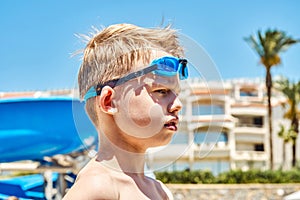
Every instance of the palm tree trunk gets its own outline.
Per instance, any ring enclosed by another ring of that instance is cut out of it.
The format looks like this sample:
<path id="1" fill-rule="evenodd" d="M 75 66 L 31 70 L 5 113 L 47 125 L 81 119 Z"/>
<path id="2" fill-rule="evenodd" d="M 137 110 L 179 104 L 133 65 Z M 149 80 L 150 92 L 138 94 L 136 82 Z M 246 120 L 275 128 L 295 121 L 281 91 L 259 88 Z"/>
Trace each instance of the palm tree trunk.
<path id="1" fill-rule="evenodd" d="M 268 118 L 269 134 L 269 138 L 270 156 L 270 169 L 274 169 L 273 158 L 273 139 L 272 132 L 273 134 L 272 119 L 272 111 L 271 98 L 272 94 L 271 89 L 272 91 L 272 81 L 271 70 L 270 72 L 271 67 L 266 67 L 266 84 L 267 92 L 268 110 Z"/>
<path id="2" fill-rule="evenodd" d="M 287 143 L 285 139 L 283 141 L 283 148 L 282 146 L 283 150 L 283 160 L 282 169 L 285 170 L 286 170 L 287 166 L 286 161 L 286 143 Z"/>
<path id="3" fill-rule="evenodd" d="M 292 152 L 292 167 L 296 167 L 296 143 L 297 137 L 294 137 L 292 143 L 293 141 Z M 298 134 L 299 128 L 299 121 L 297 117 L 296 117 L 294 118 L 293 118 L 292 122 L 292 126 L 296 134 Z"/>
<path id="4" fill-rule="evenodd" d="M 293 141 L 292 148 L 292 167 L 296 167 L 296 142 L 294 138 L 293 140 L 292 143 Z"/>

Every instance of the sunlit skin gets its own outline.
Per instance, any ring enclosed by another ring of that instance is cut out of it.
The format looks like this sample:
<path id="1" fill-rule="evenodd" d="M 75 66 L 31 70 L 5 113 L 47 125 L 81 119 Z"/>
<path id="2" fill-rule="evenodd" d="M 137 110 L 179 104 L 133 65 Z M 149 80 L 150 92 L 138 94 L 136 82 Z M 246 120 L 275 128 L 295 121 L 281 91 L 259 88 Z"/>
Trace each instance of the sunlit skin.
<path id="1" fill-rule="evenodd" d="M 169 142 L 172 136 L 172 133 L 177 130 L 178 118 L 178 112 L 181 107 L 181 105 L 176 95 L 180 92 L 177 77 L 172 77 L 168 78 L 164 77 L 160 77 L 150 74 L 138 80 L 131 81 L 130 85 L 124 86 L 121 90 L 118 96 L 114 102 L 118 108 L 119 112 L 113 115 L 120 132 L 138 138 L 139 142 L 143 139 L 145 139 L 144 147 L 141 145 L 141 152 L 143 152 L 149 147 L 165 145 Z M 174 127 L 166 125 L 173 123 Z M 140 144 L 136 144 L 136 146 L 140 146 Z"/>
<path id="2" fill-rule="evenodd" d="M 126 200 L 161 199 L 173 199 L 170 191 L 161 183 L 144 175 L 145 153 L 149 147 L 155 147 L 165 145 L 169 143 L 178 126 L 178 114 L 182 106 L 178 98 L 178 94 L 180 91 L 179 80 L 177 76 L 169 77 L 160 77 L 150 73 L 139 78 L 134 79 L 114 88 L 106 86 L 102 89 L 101 95 L 97 96 L 95 107 L 97 110 L 98 116 L 101 120 L 97 128 L 99 133 L 100 141 L 98 153 L 81 171 L 78 175 L 76 182 L 64 198 L 64 200 L 71 199 L 122 199 Z M 151 58 L 154 59 L 169 55 L 163 52 L 155 52 Z M 133 71 L 145 68 L 146 64 L 139 61 Z M 116 112 L 112 112 L 112 108 L 116 109 Z"/>

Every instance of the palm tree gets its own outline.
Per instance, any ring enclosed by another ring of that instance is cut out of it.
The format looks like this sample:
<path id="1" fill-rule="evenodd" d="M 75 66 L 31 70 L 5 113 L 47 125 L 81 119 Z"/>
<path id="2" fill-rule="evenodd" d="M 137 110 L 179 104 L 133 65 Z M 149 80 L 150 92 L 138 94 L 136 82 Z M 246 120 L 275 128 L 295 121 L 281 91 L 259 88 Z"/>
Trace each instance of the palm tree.
<path id="1" fill-rule="evenodd" d="M 299 130 L 300 111 L 298 107 L 300 102 L 300 82 L 296 83 L 293 83 L 288 80 L 289 79 L 283 78 L 282 79 L 275 82 L 276 84 L 275 88 L 280 91 L 286 96 L 288 105 L 288 109 L 284 115 L 284 117 L 290 120 L 291 120 L 291 128 L 295 134 L 291 135 L 292 143 L 293 141 L 292 154 L 292 166 L 295 167 L 296 165 L 296 141 Z"/>
<path id="2" fill-rule="evenodd" d="M 283 155 L 282 153 L 283 157 L 283 166 L 282 164 L 283 169 L 285 169 L 286 163 L 286 144 L 291 141 L 293 140 L 293 138 L 298 134 L 294 132 L 293 128 L 286 129 L 284 126 L 285 125 L 280 124 L 280 131 L 278 132 L 278 136 L 283 139 L 283 145 L 282 150 L 283 148 Z"/>
<path id="3" fill-rule="evenodd" d="M 272 124 L 272 107 L 271 103 L 272 89 L 272 84 L 271 67 L 281 64 L 281 59 L 278 54 L 288 49 L 292 45 L 300 41 L 287 36 L 285 32 L 277 30 L 272 30 L 268 29 L 263 36 L 260 29 L 257 34 L 259 39 L 257 39 L 252 35 L 244 39 L 258 54 L 260 58 L 260 63 L 264 65 L 266 72 L 265 84 L 267 91 L 268 113 L 269 136 L 270 154 L 270 168 L 274 170 L 273 161 L 273 142 L 272 131 L 273 133 Z"/>

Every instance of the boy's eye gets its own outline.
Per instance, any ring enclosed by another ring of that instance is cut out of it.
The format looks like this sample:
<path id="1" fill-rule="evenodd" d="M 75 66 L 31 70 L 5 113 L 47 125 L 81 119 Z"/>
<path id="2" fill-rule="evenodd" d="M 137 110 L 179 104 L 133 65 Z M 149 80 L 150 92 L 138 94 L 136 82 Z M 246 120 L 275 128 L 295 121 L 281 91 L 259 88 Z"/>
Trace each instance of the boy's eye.
<path id="1" fill-rule="evenodd" d="M 166 89 L 158 89 L 153 92 L 160 94 L 165 95 L 170 91 Z"/>

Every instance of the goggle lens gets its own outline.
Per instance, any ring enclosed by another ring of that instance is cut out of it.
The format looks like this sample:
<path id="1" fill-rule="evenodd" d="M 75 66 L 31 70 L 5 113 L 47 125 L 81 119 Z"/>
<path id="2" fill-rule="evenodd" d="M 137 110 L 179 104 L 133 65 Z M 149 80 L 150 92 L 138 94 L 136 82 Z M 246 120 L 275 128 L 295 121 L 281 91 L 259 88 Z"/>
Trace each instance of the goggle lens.
<path id="1" fill-rule="evenodd" d="M 153 72 L 155 74 L 168 77 L 176 75 L 178 73 L 179 73 L 179 77 L 181 80 L 189 78 L 188 77 L 187 59 L 181 59 L 174 57 L 164 57 L 155 60 L 150 64 L 153 65 L 157 65 L 158 68 Z"/>

